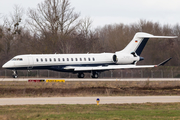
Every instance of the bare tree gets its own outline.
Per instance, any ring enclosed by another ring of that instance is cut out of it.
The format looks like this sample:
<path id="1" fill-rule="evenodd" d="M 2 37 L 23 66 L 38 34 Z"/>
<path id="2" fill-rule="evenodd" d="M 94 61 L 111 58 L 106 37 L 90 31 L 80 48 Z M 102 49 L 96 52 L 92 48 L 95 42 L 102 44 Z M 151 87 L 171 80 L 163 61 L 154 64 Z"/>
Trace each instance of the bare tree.
<path id="1" fill-rule="evenodd" d="M 172 48 L 173 49 L 172 53 L 174 53 L 172 54 L 176 56 L 174 59 L 178 62 L 174 62 L 174 64 L 179 66 L 180 64 L 180 51 L 179 53 L 180 49 L 180 46 L 179 48 L 180 42 L 180 25 L 178 24 L 176 24 L 173 28 L 173 35 L 179 36 L 178 37 L 175 42 L 175 40 L 174 39 L 174 44 Z"/>
<path id="2" fill-rule="evenodd" d="M 80 15 L 79 13 L 74 12 L 74 8 L 71 7 L 70 4 L 69 0 L 45 0 L 45 1 L 39 4 L 38 5 L 37 9 L 29 9 L 28 12 L 29 19 L 28 22 L 34 32 L 38 33 L 42 38 L 42 36 L 45 38 L 43 38 L 46 45 L 50 45 L 52 46 L 51 49 L 54 50 L 49 52 L 55 52 L 59 47 L 60 52 L 65 52 L 66 44 L 68 42 L 64 42 L 64 41 L 69 38 L 67 36 L 72 34 L 80 24 L 80 22 L 78 19 Z M 50 50 L 50 49 L 51 48 L 47 49 Z"/>
<path id="3" fill-rule="evenodd" d="M 23 16 L 23 10 L 20 6 L 16 5 L 14 7 L 14 12 L 10 14 L 10 17 L 4 17 L 4 23 L 1 30 L 2 34 L 2 38 L 0 42 L 3 47 L 1 48 L 4 56 L 5 58 L 12 57 L 8 55 L 10 54 L 8 53 L 16 52 L 12 50 L 17 46 L 18 46 L 19 41 L 22 27 L 20 27 L 21 20 Z"/>
<path id="4" fill-rule="evenodd" d="M 92 28 L 92 23 L 93 21 L 88 17 L 87 17 L 83 19 L 82 18 L 81 23 L 79 29 L 79 33 L 85 37 L 86 38 L 90 37 L 91 31 L 92 33 L 91 26 Z"/>

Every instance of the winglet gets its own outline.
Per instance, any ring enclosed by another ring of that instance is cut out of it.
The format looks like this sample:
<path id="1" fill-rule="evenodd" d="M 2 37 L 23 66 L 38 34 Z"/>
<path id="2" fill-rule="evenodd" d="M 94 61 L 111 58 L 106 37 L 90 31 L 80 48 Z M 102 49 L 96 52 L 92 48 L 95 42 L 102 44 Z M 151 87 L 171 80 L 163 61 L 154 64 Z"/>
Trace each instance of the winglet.
<path id="1" fill-rule="evenodd" d="M 168 59 L 155 66 L 155 67 L 162 66 L 168 62 L 168 61 L 172 59 L 173 58 L 168 58 Z"/>

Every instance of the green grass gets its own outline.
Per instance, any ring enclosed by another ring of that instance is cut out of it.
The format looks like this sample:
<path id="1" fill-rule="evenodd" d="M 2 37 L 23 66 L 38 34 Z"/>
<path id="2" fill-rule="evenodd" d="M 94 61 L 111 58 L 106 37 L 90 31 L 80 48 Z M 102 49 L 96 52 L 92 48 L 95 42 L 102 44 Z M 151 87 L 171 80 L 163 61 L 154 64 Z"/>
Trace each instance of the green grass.
<path id="1" fill-rule="evenodd" d="M 151 103 L 148 103 L 144 104 L 112 104 L 102 105 L 100 104 L 99 106 L 95 105 L 36 105 L 14 106 L 0 106 L 0 119 L 3 120 L 27 120 L 25 119 L 32 120 L 54 120 L 58 119 L 62 120 L 66 119 L 81 120 L 81 119 L 85 120 L 89 119 L 93 120 L 97 119 L 98 120 L 110 119 L 115 120 L 125 120 L 129 119 L 132 120 L 136 119 L 141 120 L 147 119 L 145 120 L 162 120 L 160 119 L 170 120 L 168 119 L 176 120 L 180 119 L 180 103 L 172 103 L 166 104 L 154 103 L 156 104 Z"/>

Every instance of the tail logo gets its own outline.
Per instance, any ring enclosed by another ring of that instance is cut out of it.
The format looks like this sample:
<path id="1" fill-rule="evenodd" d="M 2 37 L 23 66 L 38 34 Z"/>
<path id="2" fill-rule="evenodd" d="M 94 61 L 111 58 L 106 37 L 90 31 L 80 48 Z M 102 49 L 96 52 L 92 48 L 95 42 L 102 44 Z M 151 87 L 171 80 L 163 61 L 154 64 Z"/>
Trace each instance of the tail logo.
<path id="1" fill-rule="evenodd" d="M 139 41 L 135 40 L 136 43 Z"/>

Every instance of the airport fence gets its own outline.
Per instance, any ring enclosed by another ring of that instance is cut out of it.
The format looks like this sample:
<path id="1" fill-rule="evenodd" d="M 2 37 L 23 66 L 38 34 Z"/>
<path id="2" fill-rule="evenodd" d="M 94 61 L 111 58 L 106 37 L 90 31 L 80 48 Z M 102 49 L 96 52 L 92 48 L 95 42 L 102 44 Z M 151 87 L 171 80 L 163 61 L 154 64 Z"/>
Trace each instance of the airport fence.
<path id="1" fill-rule="evenodd" d="M 161 70 L 143 69 L 133 69 L 131 70 L 115 70 L 107 71 L 100 73 L 99 78 L 180 78 L 180 70 Z M 29 71 L 25 70 L 23 71 L 18 71 L 18 77 L 21 78 L 77 78 L 77 74 L 67 73 L 53 71 L 47 70 L 35 70 Z M 12 76 L 12 71 L 10 70 L 0 70 L 0 77 L 3 78 L 11 78 Z M 89 73 L 85 73 L 85 78 L 91 78 L 91 74 Z"/>

